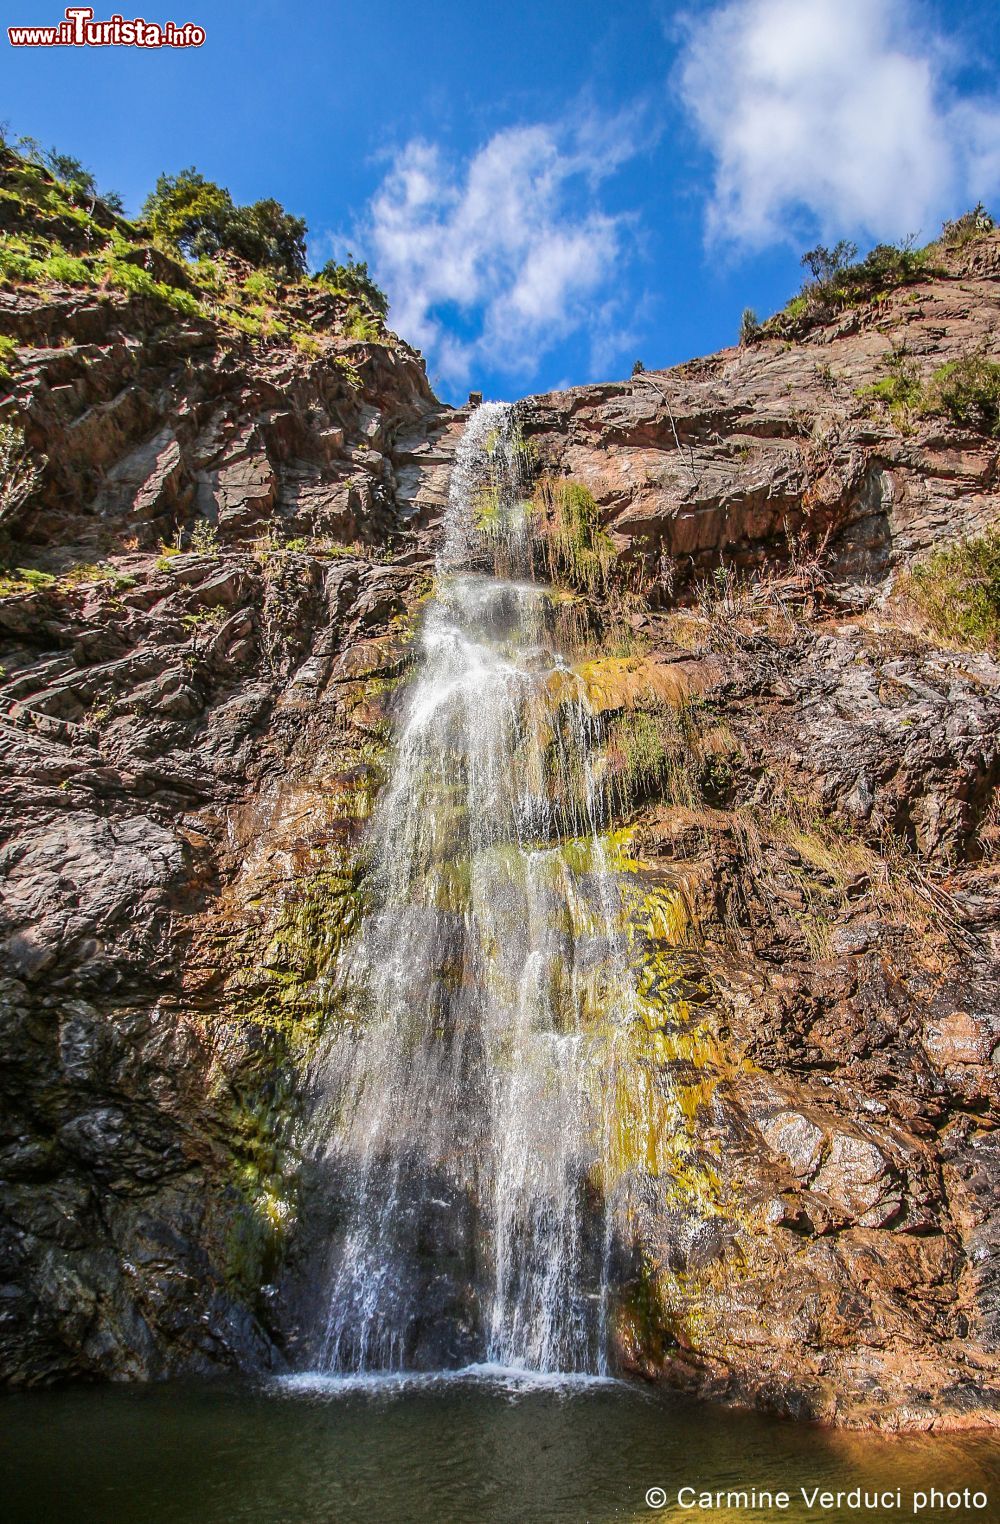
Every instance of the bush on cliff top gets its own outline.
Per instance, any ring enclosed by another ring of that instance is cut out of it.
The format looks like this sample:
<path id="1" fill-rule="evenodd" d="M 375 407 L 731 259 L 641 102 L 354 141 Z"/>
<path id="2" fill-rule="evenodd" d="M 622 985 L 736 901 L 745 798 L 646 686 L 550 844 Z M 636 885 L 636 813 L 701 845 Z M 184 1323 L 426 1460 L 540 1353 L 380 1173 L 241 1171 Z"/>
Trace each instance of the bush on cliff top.
<path id="1" fill-rule="evenodd" d="M 914 249 L 910 242 L 877 245 L 860 261 L 856 261 L 857 245 L 842 239 L 832 250 L 821 245 L 803 254 L 801 262 L 810 272 L 811 279 L 806 282 L 800 293 L 807 314 L 820 321 L 846 308 L 877 297 L 883 293 L 916 280 L 931 272 L 930 248 Z"/>
<path id="2" fill-rule="evenodd" d="M 995 225 L 992 217 L 981 202 L 955 220 L 943 223 L 940 241 L 947 248 L 961 247 L 993 230 Z"/>
<path id="3" fill-rule="evenodd" d="M 847 308 L 880 299 L 889 291 L 938 273 L 935 258 L 943 253 L 959 248 L 991 232 L 996 224 L 981 203 L 962 216 L 944 224 L 938 240 L 916 249 L 911 238 L 896 244 L 878 244 L 862 260 L 857 260 L 857 245 L 843 238 L 830 248 L 821 244 L 803 254 L 801 262 L 810 274 L 799 293 L 780 311 L 747 336 L 741 336 L 741 343 L 753 342 L 758 337 L 784 337 L 805 323 L 809 326 L 825 321 Z"/>
<path id="4" fill-rule="evenodd" d="M 330 259 L 318 273 L 317 279 L 334 289 L 354 298 L 360 298 L 375 314 L 384 319 L 388 311 L 388 297 L 377 285 L 370 275 L 366 261 L 355 262 L 353 255 L 348 254 L 346 265 Z"/>
<path id="5" fill-rule="evenodd" d="M 122 198 L 114 191 L 100 191 L 95 177 L 80 160 L 53 147 L 45 151 L 36 139 L 26 136 L 9 141 L 5 130 L 0 129 L 0 148 L 8 148 L 17 153 L 26 166 L 46 170 L 59 184 L 64 193 L 79 206 L 89 203 L 92 210 L 98 201 L 116 215 L 123 211 Z"/>
<path id="6" fill-rule="evenodd" d="M 143 216 L 154 237 L 194 258 L 208 257 L 221 252 L 230 252 L 258 267 L 272 269 L 295 279 L 306 272 L 305 221 L 286 212 L 279 202 L 271 197 L 246 206 L 235 205 L 228 190 L 210 181 L 191 166 L 173 177 L 162 173 L 143 207 Z"/>

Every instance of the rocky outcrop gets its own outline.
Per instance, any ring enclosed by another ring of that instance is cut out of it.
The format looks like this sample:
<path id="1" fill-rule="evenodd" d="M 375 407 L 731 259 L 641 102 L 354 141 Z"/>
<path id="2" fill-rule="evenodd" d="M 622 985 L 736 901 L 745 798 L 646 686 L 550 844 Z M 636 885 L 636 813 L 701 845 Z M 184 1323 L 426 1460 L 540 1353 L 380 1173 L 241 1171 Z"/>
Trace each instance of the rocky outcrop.
<path id="1" fill-rule="evenodd" d="M 665 1025 L 686 1055 L 692 1150 L 687 1194 L 653 1186 L 629 1312 L 620 1325 L 620 1358 L 640 1371 L 706 1394 L 844 1422 L 915 1428 L 997 1422 L 999 1391 L 995 1136 L 1000 1020 L 1000 879 L 995 852 L 1000 750 L 1000 668 L 991 654 L 942 647 L 895 595 L 896 576 L 921 555 L 997 522 L 998 441 L 927 415 L 894 419 L 866 394 L 893 353 L 909 355 L 925 374 L 967 352 L 997 353 L 1000 241 L 994 234 L 955 260 L 950 275 L 902 290 L 789 343 L 772 339 L 649 376 L 530 400 L 524 426 L 544 471 L 590 489 L 628 572 L 617 600 L 646 652 L 701 668 L 684 709 L 685 752 L 634 820 L 639 881 L 683 896 L 691 922 L 668 956 L 690 979 L 700 1026 Z"/>
<path id="2" fill-rule="evenodd" d="M 669 1335 L 654 1358 L 646 1325 L 625 1340 L 625 1361 L 704 1393 L 764 1403 L 794 1414 L 890 1426 L 935 1426 L 994 1421 L 998 1396 L 995 1130 L 1000 994 L 997 942 L 1000 880 L 984 831 L 997 795 L 1000 675 L 992 661 L 925 651 L 885 659 L 884 638 L 842 617 L 808 624 L 756 668 L 754 652 L 737 659 L 699 704 L 701 796 L 697 804 L 660 801 L 638 818 L 636 836 L 644 881 L 674 884 L 690 906 L 691 928 L 670 956 L 694 979 L 711 1039 L 698 1056 L 692 1133 L 699 1169 L 713 1186 L 643 1224 L 644 1281 L 656 1287 L 658 1327 Z"/>
<path id="3" fill-rule="evenodd" d="M 622 382 L 581 388 L 528 401 L 526 429 L 546 469 L 581 481 L 591 489 L 622 553 L 637 565 L 654 603 L 667 601 L 720 563 L 750 568 L 785 560 L 798 540 L 829 541 L 828 570 L 853 583 L 879 582 L 899 562 L 995 519 L 997 454 L 994 441 L 933 419 L 915 419 L 903 430 L 859 392 L 886 377 L 886 362 L 903 355 L 925 373 L 984 346 L 994 350 L 1000 318 L 1000 240 L 994 234 L 950 256 L 942 273 L 806 332 L 799 341 L 767 340 Z"/>
<path id="4" fill-rule="evenodd" d="M 283 1158 L 295 1111 L 295 1082 L 324 1012 L 314 983 L 323 934 L 302 915 L 323 916 L 351 887 L 343 850 L 334 880 L 329 860 L 363 817 L 386 739 L 385 701 L 407 660 L 406 620 L 427 585 L 420 531 L 442 502 L 454 416 L 433 401 L 420 363 L 402 344 L 334 342 L 325 358 L 305 358 L 290 345 L 255 345 L 203 321 L 180 322 L 125 297 L 26 288 L 0 294 L 3 321 L 19 345 L 13 403 L 33 450 L 47 461 L 41 490 L 19 528 L 18 558 L 47 566 L 41 585 L 0 600 L 3 778 L 3 1071 L 0 1368 L 6 1380 L 28 1384 L 74 1374 L 125 1377 L 279 1363 L 268 1289 L 294 1218 L 294 1169 Z"/>
<path id="5" fill-rule="evenodd" d="M 663 1018 L 659 1088 L 688 1128 L 673 1176 L 650 1178 L 616 1324 L 622 1366 L 711 1396 L 844 1422 L 913 1426 L 994 1422 L 998 1408 L 995 1114 L 1000 906 L 996 857 L 1000 670 L 991 655 L 941 646 L 894 601 L 894 574 L 927 549 L 978 530 L 996 517 L 997 441 L 927 416 L 900 425 L 858 394 L 902 345 L 928 369 L 995 339 L 1000 241 L 984 238 L 962 253 L 949 272 L 789 341 L 768 339 L 672 370 L 528 400 L 521 415 L 540 472 L 590 488 L 619 555 L 609 586 L 576 593 L 576 613 L 595 642 L 586 674 L 596 711 L 651 714 L 668 742 L 620 808 L 638 909 L 634 935 L 655 980 L 684 993 Z M 463 416 L 435 403 L 418 357 L 401 342 L 346 339 L 323 292 L 286 292 L 324 337 L 318 351 L 248 337 L 133 296 L 49 285 L 0 291 L 0 326 L 18 345 L 10 404 L 45 472 L 9 558 L 39 573 L 0 598 L 3 861 L 0 1373 L 11 1383 L 281 1366 L 292 1337 L 281 1266 L 295 1251 L 299 1197 L 296 1122 L 312 1046 L 337 1009 L 329 969 L 359 914 L 354 848 L 383 773 L 393 714 Z"/>
<path id="6" fill-rule="evenodd" d="M 194 522 L 213 527 L 226 544 L 249 544 L 270 533 L 285 539 L 326 538 L 342 545 L 362 539 L 372 546 L 421 524 L 421 453 L 428 450 L 427 418 L 441 418 L 418 359 L 403 345 L 331 341 L 322 356 L 308 358 L 289 344 L 256 342 L 194 318 L 189 324 L 167 319 L 147 302 L 111 294 L 28 291 L 0 293 L 0 322 L 18 344 L 17 403 L 26 418 L 28 444 L 48 459 L 43 488 L 19 532 L 22 542 L 62 550 L 64 562 L 122 552 L 124 538 L 141 551 L 175 543 Z"/>

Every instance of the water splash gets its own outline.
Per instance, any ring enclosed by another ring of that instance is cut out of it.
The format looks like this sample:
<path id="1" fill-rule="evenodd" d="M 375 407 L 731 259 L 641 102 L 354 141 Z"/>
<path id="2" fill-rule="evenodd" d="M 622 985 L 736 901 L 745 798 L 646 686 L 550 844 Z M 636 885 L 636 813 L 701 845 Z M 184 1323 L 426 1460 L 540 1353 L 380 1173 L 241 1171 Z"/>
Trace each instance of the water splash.
<path id="1" fill-rule="evenodd" d="M 635 1017 L 634 983 L 626 976 L 620 892 L 603 843 L 601 792 L 594 770 L 596 716 L 552 633 L 559 600 L 533 580 L 525 460 L 512 408 L 489 403 L 473 413 L 455 459 L 436 592 L 424 623 L 418 671 L 402 714 L 390 778 L 376 805 L 368 840 L 367 914 L 336 975 L 345 1013 L 321 1055 L 320 1152 L 337 1200 L 319 1365 L 324 1370 L 362 1373 L 474 1362 L 541 1372 L 606 1372 L 612 1211 L 608 1195 L 618 1039 Z"/>

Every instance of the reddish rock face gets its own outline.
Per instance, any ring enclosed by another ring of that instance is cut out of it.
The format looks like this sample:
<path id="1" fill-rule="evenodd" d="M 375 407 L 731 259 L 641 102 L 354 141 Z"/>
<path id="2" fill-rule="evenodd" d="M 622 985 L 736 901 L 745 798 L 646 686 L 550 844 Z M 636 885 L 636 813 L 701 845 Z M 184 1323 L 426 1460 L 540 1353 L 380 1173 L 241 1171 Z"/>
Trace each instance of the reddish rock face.
<path id="1" fill-rule="evenodd" d="M 644 929 L 700 1022 L 698 1041 L 664 1028 L 661 1085 L 684 1089 L 693 1141 L 675 1178 L 651 1175 L 622 1274 L 618 1353 L 622 1366 L 716 1397 L 844 1423 L 931 1427 L 996 1421 L 1000 1324 L 996 1107 L 1000 929 L 995 807 L 1000 776 L 1000 670 L 991 654 L 941 646 L 894 603 L 893 576 L 925 550 L 980 529 L 996 516 L 997 441 L 924 417 L 902 430 L 857 397 L 893 344 L 930 369 L 995 337 L 1000 239 L 986 238 L 955 257 L 949 272 L 789 341 L 767 340 L 659 374 L 527 400 L 521 416 L 540 471 L 587 485 L 619 553 L 609 587 L 576 594 L 575 612 L 597 643 L 586 680 L 596 715 L 653 714 L 674 751 L 621 808 L 638 895 L 684 903 L 684 930 Z M 303 1236 L 294 1130 L 331 961 L 357 921 L 353 849 L 386 765 L 395 689 L 410 662 L 409 622 L 424 595 L 462 413 L 439 407 L 407 346 L 337 340 L 311 360 L 281 341 L 254 345 L 119 296 L 24 287 L 0 292 L 0 326 L 18 342 L 13 409 L 47 467 L 11 562 L 47 568 L 58 580 L 0 600 L 3 724 L 3 1082 L 0 1373 L 13 1382 L 279 1365 L 295 1347 L 296 1307 L 283 1290 Z M 706 580 L 721 566 L 760 573 L 752 587 Z M 627 629 L 626 654 L 600 652 L 598 635 Z"/>
<path id="2" fill-rule="evenodd" d="M 771 339 L 626 380 L 528 400 L 525 426 L 546 468 L 581 481 L 591 489 L 623 555 L 643 566 L 652 601 L 665 602 L 724 560 L 727 565 L 755 566 L 787 558 L 797 536 L 833 537 L 828 567 L 855 582 L 880 581 L 899 561 L 961 534 L 969 534 L 995 518 L 995 442 L 929 418 L 913 420 L 902 433 L 856 394 L 886 376 L 885 360 L 903 350 L 925 374 L 979 346 L 995 328 L 1000 243 L 994 234 L 944 258 L 947 274 L 892 292 L 882 301 L 805 332 L 793 342 Z"/>
<path id="3" fill-rule="evenodd" d="M 955 1064 L 980 1066 L 987 1062 L 997 1042 L 996 1024 L 983 1014 L 974 1014 L 964 1011 L 955 1011 L 940 1020 L 925 1025 L 921 1042 L 932 1063 L 942 1068 Z"/>
<path id="4" fill-rule="evenodd" d="M 990 653 L 941 648 L 895 600 L 896 577 L 921 555 L 997 522 L 997 440 L 925 415 L 895 422 L 856 393 L 881 378 L 891 348 L 912 355 L 923 377 L 979 345 L 994 353 L 1000 242 L 995 234 L 954 255 L 947 273 L 787 341 L 767 340 L 660 373 L 528 400 L 524 426 L 544 471 L 589 487 L 632 581 L 631 624 L 659 660 L 678 647 L 720 663 L 694 706 L 700 788 L 668 786 L 638 815 L 634 843 L 651 871 L 683 885 L 694 916 L 686 966 L 710 993 L 718 1057 L 705 1063 L 695 1132 L 727 1224 L 657 1187 L 641 1230 L 643 1307 L 656 1289 L 660 1343 L 629 1325 L 621 1353 L 636 1369 L 711 1394 L 850 1423 L 928 1427 L 997 1421 L 1000 1282 L 995 1249 L 1000 890 L 991 827 L 1000 776 L 1000 670 Z M 820 586 L 803 568 L 819 545 Z M 757 577 L 751 589 L 731 579 L 734 566 Z"/>
<path id="5" fill-rule="evenodd" d="M 14 400 L 31 448 L 46 459 L 44 475 L 10 559 L 18 566 L 40 558 L 57 578 L 38 590 L 0 598 L 5 908 L 2 936 L 5 1074 L 0 1159 L 5 1210 L 0 1249 L 5 1296 L 0 1365 L 5 1380 L 29 1384 L 75 1374 L 135 1376 L 281 1363 L 272 1285 L 294 1222 L 294 1091 L 319 1019 L 312 988 L 332 932 L 321 923 L 349 889 L 347 844 L 362 823 L 385 744 L 391 689 L 408 661 L 406 617 L 425 590 L 428 555 L 418 533 L 442 503 L 457 417 L 433 400 L 420 362 L 404 345 L 328 340 L 325 355 L 308 361 L 289 344 L 255 345 L 200 319 L 185 323 L 123 296 L 28 287 L 0 292 L 0 322 L 19 344 Z M 313 293 L 310 319 L 330 322 L 333 298 Z M 399 565 L 384 564 L 393 537 Z"/>

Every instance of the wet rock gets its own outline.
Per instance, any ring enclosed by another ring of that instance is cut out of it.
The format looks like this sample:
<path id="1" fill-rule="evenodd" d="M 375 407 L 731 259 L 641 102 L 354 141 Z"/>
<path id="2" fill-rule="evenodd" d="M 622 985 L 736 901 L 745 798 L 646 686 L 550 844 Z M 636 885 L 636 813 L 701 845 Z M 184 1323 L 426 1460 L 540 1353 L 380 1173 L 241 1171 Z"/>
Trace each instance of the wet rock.
<path id="1" fill-rule="evenodd" d="M 823 1130 L 803 1115 L 787 1110 L 760 1124 L 760 1129 L 770 1148 L 786 1161 L 796 1178 L 806 1181 L 812 1179 L 818 1169 L 825 1138 Z"/>
<path id="2" fill-rule="evenodd" d="M 939 1019 L 924 1023 L 921 1039 L 923 1048 L 936 1067 L 945 1068 L 953 1064 L 966 1065 L 987 1063 L 1000 1038 L 997 1019 L 994 1014 L 957 1010 Z"/>
<path id="3" fill-rule="evenodd" d="M 852 1217 L 860 1219 L 871 1212 L 884 1197 L 892 1178 L 891 1168 L 885 1156 L 870 1139 L 838 1132 L 833 1138 L 812 1184 Z M 882 1225 L 872 1222 L 864 1225 Z"/>

